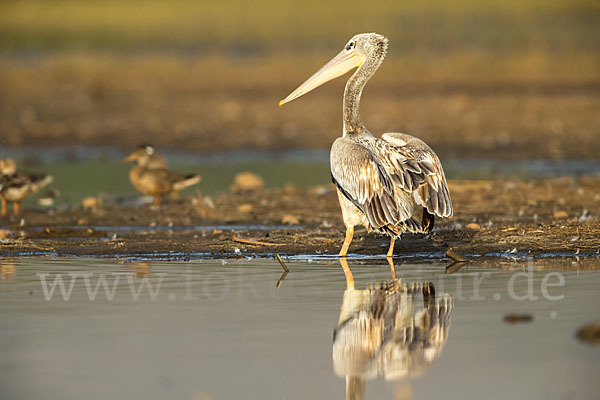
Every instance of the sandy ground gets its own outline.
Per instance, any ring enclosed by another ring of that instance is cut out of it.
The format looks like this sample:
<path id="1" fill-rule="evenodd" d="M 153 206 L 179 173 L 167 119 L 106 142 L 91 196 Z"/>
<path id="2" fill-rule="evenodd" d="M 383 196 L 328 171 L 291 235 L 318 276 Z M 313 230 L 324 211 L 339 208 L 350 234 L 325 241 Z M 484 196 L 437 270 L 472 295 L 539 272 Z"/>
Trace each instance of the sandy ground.
<path id="1" fill-rule="evenodd" d="M 158 210 L 150 206 L 128 207 L 106 204 L 100 208 L 40 211 L 26 210 L 19 216 L 9 216 L 2 219 L 2 242 L 0 254 L 5 257 L 21 255 L 69 255 L 106 256 L 118 258 L 153 257 L 180 259 L 203 257 L 225 258 L 251 256 L 293 255 L 334 256 L 343 242 L 344 230 L 334 186 L 326 185 L 303 190 L 291 187 L 242 193 L 225 193 L 215 198 L 180 198 L 167 200 Z M 436 221 L 436 230 L 429 236 L 406 234 L 396 246 L 395 258 L 404 261 L 412 260 L 447 259 L 445 252 L 450 248 L 472 260 L 510 267 L 512 259 L 523 260 L 530 256 L 541 259 L 554 259 L 553 268 L 600 268 L 600 230 L 597 225 L 600 212 L 600 178 L 563 178 L 534 181 L 450 181 L 450 185 L 455 211 L 454 218 Z M 388 244 L 387 237 L 367 233 L 359 229 L 350 249 L 351 257 L 385 254 Z M 263 243 L 246 243 L 247 239 Z"/>

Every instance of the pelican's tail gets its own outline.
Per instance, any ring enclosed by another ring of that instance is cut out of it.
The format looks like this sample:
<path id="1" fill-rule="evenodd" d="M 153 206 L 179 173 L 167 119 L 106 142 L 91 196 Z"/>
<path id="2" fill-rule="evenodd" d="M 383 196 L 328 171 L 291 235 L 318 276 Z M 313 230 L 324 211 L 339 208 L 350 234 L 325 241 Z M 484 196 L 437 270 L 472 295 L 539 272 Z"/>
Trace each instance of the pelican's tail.
<path id="1" fill-rule="evenodd" d="M 423 227 L 424 231 L 423 233 L 429 233 L 433 231 L 435 220 L 435 216 L 434 214 L 430 214 L 424 206 L 423 211 L 422 221 L 421 223 Z"/>
<path id="2" fill-rule="evenodd" d="M 390 224 L 383 226 L 376 230 L 380 232 L 388 235 L 391 237 L 400 237 L 401 234 L 405 232 L 416 233 L 420 233 L 425 234 L 430 233 L 433 226 L 433 218 L 430 222 L 424 218 L 422 222 L 413 217 L 410 218 L 395 225 Z"/>

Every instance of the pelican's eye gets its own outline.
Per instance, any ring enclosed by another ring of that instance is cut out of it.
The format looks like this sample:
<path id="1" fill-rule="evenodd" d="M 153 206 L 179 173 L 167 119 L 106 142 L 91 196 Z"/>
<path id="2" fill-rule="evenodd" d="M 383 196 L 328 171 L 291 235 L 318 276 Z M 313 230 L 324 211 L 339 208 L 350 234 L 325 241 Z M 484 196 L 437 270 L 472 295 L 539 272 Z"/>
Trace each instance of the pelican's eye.
<path id="1" fill-rule="evenodd" d="M 355 46 L 355 42 L 350 42 L 346 47 L 345 49 L 348 51 L 353 50 Z"/>

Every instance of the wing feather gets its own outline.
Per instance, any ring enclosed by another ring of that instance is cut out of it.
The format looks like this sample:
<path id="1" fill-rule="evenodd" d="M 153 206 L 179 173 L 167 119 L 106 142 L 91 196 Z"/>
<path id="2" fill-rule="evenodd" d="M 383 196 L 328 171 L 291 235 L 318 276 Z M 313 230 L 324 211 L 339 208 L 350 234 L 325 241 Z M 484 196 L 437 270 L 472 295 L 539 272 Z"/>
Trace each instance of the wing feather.
<path id="1" fill-rule="evenodd" d="M 452 206 L 443 169 L 435 153 L 422 141 L 409 135 L 396 133 L 386 133 L 379 139 L 367 135 L 352 138 L 342 137 L 335 141 L 331 150 L 331 165 L 332 179 L 344 195 L 365 214 L 372 229 L 388 232 L 397 231 L 400 226 L 412 231 L 418 231 L 422 228 L 419 222 L 411 218 L 413 214 L 413 202 L 425 208 L 430 214 L 445 217 L 452 216 Z"/>
<path id="2" fill-rule="evenodd" d="M 372 229 L 379 230 L 388 225 L 397 225 L 401 222 L 410 218 L 412 214 L 412 208 L 402 203 L 403 198 L 399 197 L 397 189 L 399 178 L 389 173 L 388 168 L 377 160 L 374 154 L 367 148 L 353 140 L 346 138 L 338 138 L 332 147 L 331 156 L 331 165 L 332 179 L 344 195 L 365 214 Z"/>
<path id="3" fill-rule="evenodd" d="M 428 145 L 421 140 L 412 136 L 401 133 L 386 133 L 382 135 L 382 140 L 395 147 L 396 151 L 400 152 L 405 156 L 407 160 L 404 164 L 412 179 L 410 183 L 403 186 L 405 190 L 412 191 L 416 203 L 426 208 L 431 214 L 443 217 L 449 217 L 453 215 L 453 210 L 449 192 L 444 172 L 438 157 Z"/>

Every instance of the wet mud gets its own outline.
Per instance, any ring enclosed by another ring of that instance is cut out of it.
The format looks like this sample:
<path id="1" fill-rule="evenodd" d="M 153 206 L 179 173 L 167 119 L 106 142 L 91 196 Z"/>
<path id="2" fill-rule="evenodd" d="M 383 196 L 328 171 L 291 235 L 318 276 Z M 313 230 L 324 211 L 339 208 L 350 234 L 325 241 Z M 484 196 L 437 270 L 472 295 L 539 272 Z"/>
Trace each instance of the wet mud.
<path id="1" fill-rule="evenodd" d="M 102 206 L 84 209 L 80 206 L 59 210 L 40 210 L 24 209 L 19 217 L 11 215 L 0 219 L 0 256 L 87 256 L 132 259 L 138 258 L 167 259 L 267 257 L 279 254 L 283 257 L 333 260 L 343 242 L 344 230 L 336 194 L 332 184 L 302 189 L 291 187 L 258 190 L 250 192 L 226 192 L 217 197 L 168 198 L 161 207 L 115 205 L 105 199 Z M 427 235 L 405 234 L 395 247 L 395 258 L 400 261 L 451 260 L 446 254 L 449 249 L 474 261 L 504 268 L 512 268 L 515 260 L 537 259 L 536 267 L 544 267 L 544 260 L 553 260 L 551 269 L 597 269 L 600 264 L 600 230 L 597 225 L 600 212 L 600 178 L 560 178 L 540 180 L 449 181 L 456 215 L 449 219 L 437 219 L 434 233 Z M 377 257 L 383 260 L 389 243 L 387 237 L 367 232 L 362 228 L 357 230 L 348 255 L 356 259 Z"/>

